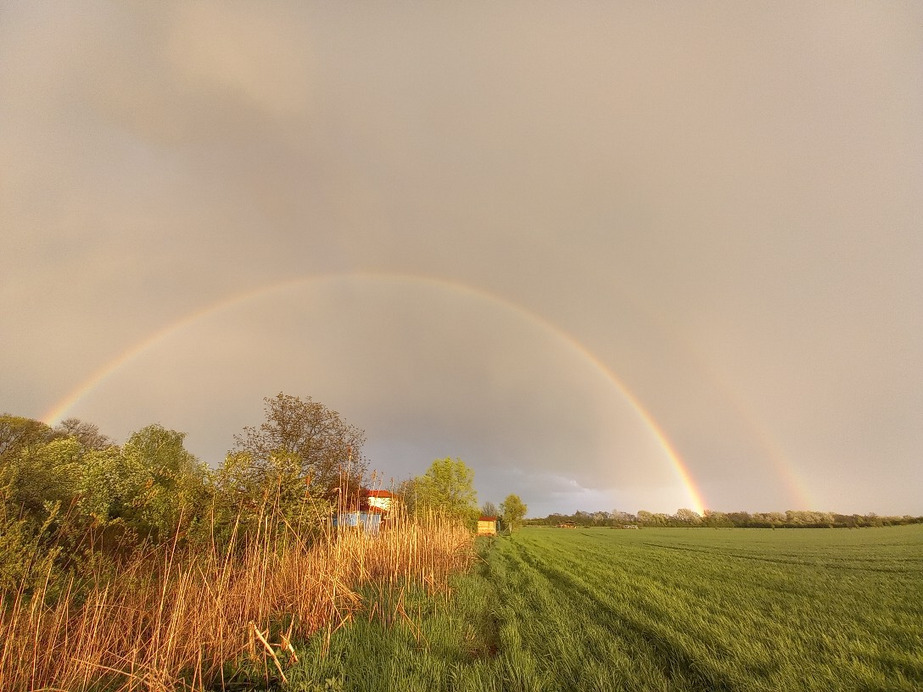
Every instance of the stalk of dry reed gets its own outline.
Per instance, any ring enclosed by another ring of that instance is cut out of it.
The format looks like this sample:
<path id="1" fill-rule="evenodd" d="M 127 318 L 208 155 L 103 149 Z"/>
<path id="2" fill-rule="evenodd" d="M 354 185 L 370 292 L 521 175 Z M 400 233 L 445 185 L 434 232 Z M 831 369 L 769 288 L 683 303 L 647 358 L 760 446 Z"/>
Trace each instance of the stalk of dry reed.
<path id="1" fill-rule="evenodd" d="M 227 666 L 244 662 L 249 656 L 270 668 L 292 659 L 291 639 L 306 638 L 324 628 L 333 629 L 347 622 L 361 605 L 355 588 L 364 584 L 380 584 L 383 588 L 414 580 L 435 588 L 444 585 L 450 573 L 467 568 L 472 560 L 472 534 L 458 523 L 430 516 L 424 520 L 397 517 L 376 538 L 357 531 L 326 532 L 309 545 L 281 521 L 264 515 L 258 536 L 237 553 L 177 551 L 175 544 L 124 566 L 113 580 L 94 586 L 79 603 L 67 587 L 63 596 L 50 603 L 45 589 L 27 599 L 23 593 L 3 595 L 8 606 L 0 611 L 0 690 L 84 690 L 96 686 L 119 691 L 144 690 L 204 689 L 222 682 Z"/>

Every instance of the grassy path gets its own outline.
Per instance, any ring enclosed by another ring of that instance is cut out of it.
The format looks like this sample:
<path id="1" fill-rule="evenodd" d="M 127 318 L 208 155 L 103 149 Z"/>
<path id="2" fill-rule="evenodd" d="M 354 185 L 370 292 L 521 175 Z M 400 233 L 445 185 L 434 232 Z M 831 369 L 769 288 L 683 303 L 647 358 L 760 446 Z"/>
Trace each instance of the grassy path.
<path id="1" fill-rule="evenodd" d="M 923 526 L 855 530 L 565 530 L 532 528 L 495 542 L 473 572 L 459 579 L 450 597 L 429 597 L 418 590 L 368 596 L 387 617 L 358 621 L 306 649 L 302 666 L 293 672 L 291 689 L 438 690 L 923 690 Z"/>

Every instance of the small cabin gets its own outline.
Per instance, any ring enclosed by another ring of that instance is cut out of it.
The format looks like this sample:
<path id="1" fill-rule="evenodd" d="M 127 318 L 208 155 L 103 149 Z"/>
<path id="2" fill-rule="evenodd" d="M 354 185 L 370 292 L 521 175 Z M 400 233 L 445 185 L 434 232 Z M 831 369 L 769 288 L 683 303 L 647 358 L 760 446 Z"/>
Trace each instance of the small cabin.
<path id="1" fill-rule="evenodd" d="M 369 508 L 375 508 L 385 512 L 389 512 L 393 509 L 394 499 L 393 493 L 386 490 L 368 490 L 366 496 L 366 502 Z"/>
<path id="2" fill-rule="evenodd" d="M 497 516 L 482 516 L 478 518 L 477 529 L 477 536 L 497 536 Z"/>
<path id="3" fill-rule="evenodd" d="M 338 509 L 332 516 L 332 526 L 338 530 L 350 529 L 363 532 L 368 535 L 377 536 L 379 532 L 386 524 L 389 513 L 394 508 L 393 495 L 389 491 L 362 489 L 357 496 L 348 498 L 340 502 Z"/>
<path id="4" fill-rule="evenodd" d="M 564 522 L 559 524 L 558 525 L 559 528 L 571 529 L 575 529 L 577 525 L 573 522 Z"/>

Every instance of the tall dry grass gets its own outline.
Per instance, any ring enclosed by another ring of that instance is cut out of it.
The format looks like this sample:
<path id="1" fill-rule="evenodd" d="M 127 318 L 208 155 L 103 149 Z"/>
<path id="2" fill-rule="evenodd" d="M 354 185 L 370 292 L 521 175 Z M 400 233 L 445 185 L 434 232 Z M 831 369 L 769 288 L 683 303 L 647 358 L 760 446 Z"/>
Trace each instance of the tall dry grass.
<path id="1" fill-rule="evenodd" d="M 353 530 L 325 530 L 308 542 L 282 518 L 262 515 L 257 531 L 235 549 L 222 552 L 215 548 L 196 551 L 168 545 L 135 557 L 112 577 L 78 593 L 73 582 L 63 585 L 63 595 L 53 597 L 49 582 L 35 593 L 4 594 L 7 607 L 0 609 L 0 690 L 192 690 L 223 687 L 236 669 L 261 667 L 267 678 L 280 679 L 297 657 L 291 642 L 312 636 L 329 637 L 331 632 L 349 620 L 362 604 L 357 588 L 377 584 L 383 592 L 414 580 L 437 588 L 445 584 L 450 573 L 467 568 L 473 558 L 471 533 L 459 523 L 431 516 L 422 519 L 397 516 L 375 538 Z"/>

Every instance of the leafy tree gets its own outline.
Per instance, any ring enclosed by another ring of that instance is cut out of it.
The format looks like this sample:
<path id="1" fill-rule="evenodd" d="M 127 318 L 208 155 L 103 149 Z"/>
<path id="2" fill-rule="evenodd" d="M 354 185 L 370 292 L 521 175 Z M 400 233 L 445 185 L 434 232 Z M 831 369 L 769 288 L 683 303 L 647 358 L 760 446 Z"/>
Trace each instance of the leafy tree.
<path id="1" fill-rule="evenodd" d="M 322 494 L 330 494 L 345 480 L 354 490 L 361 482 L 366 472 L 367 463 L 360 453 L 366 438 L 362 430 L 345 422 L 339 414 L 318 402 L 280 393 L 274 397 L 264 399 L 265 422 L 258 427 L 247 426 L 241 435 L 235 435 L 235 451 L 249 454 L 251 471 L 260 483 L 266 480 L 259 477 L 271 477 L 282 459 L 296 464 L 301 477 L 311 480 L 311 485 Z"/>
<path id="2" fill-rule="evenodd" d="M 612 522 L 615 526 L 636 524 L 638 520 L 635 515 L 615 508 L 610 514 Z"/>
<path id="3" fill-rule="evenodd" d="M 188 522 L 197 515 L 206 498 L 206 466 L 183 447 L 185 434 L 154 424 L 135 432 L 121 448 L 114 446 L 88 452 L 83 459 L 79 482 L 79 504 L 81 511 L 97 525 L 104 527 L 117 524 L 139 535 L 156 540 L 166 538 Z"/>
<path id="4" fill-rule="evenodd" d="M 113 441 L 107 436 L 101 433 L 97 425 L 74 418 L 69 418 L 62 421 L 54 428 L 54 432 L 65 437 L 73 437 L 87 450 L 102 450 L 112 445 Z"/>
<path id="5" fill-rule="evenodd" d="M 72 439 L 52 439 L 44 443 L 36 442 L 21 448 L 16 455 L 9 454 L 0 466 L 0 516 L 0 534 L 5 536 L 0 542 L 0 560 L 18 561 L 15 555 L 23 550 L 34 555 L 36 550 L 53 552 L 55 558 L 63 546 L 63 532 L 72 535 L 78 532 L 72 517 L 64 519 L 73 507 L 82 450 L 78 442 Z M 17 569 L 30 570 L 34 560 L 30 558 L 28 565 L 22 563 Z"/>
<path id="6" fill-rule="evenodd" d="M 500 512 L 497 507 L 493 502 L 487 501 L 481 507 L 480 512 L 482 516 L 489 517 L 500 517 Z"/>
<path id="7" fill-rule="evenodd" d="M 47 524 L 54 520 L 59 508 L 55 506 L 49 515 L 49 519 L 40 526 L 10 510 L 7 500 L 8 487 L 0 485 L 0 593 L 12 594 L 21 591 L 28 592 L 42 587 L 42 583 L 48 580 L 52 568 L 62 549 L 59 545 L 50 544 L 46 539 Z"/>
<path id="8" fill-rule="evenodd" d="M 269 513 L 282 518 L 301 538 L 324 525 L 334 508 L 333 499 L 311 495 L 307 477 L 302 476 L 298 460 L 290 455 L 279 454 L 271 457 L 271 466 L 258 474 L 253 473 L 253 465 L 249 454 L 245 452 L 228 453 L 220 467 L 210 474 L 211 507 L 207 511 L 209 521 L 207 525 L 199 525 L 193 533 L 193 540 L 203 539 L 206 544 L 214 541 L 225 546 L 234 533 L 243 538 L 259 527 L 259 518 Z"/>
<path id="9" fill-rule="evenodd" d="M 679 508 L 673 518 L 675 522 L 681 525 L 694 526 L 700 525 L 702 522 L 702 518 L 696 511 L 686 508 Z"/>
<path id="10" fill-rule="evenodd" d="M 404 491 L 409 491 L 409 503 L 412 508 L 429 508 L 468 520 L 473 520 L 478 511 L 476 492 L 473 486 L 474 472 L 460 459 L 445 458 L 434 460 L 425 474 L 414 479 Z"/>
<path id="11" fill-rule="evenodd" d="M 729 527 L 733 525 L 727 515 L 723 512 L 706 509 L 704 513 L 703 523 L 707 526 L 712 527 Z"/>
<path id="12" fill-rule="evenodd" d="M 510 494 L 500 505 L 502 515 L 503 523 L 510 528 L 511 531 L 516 530 L 520 526 L 527 511 L 527 505 L 522 502 L 518 495 Z"/>
<path id="13" fill-rule="evenodd" d="M 639 510 L 637 514 L 638 521 L 641 525 L 648 526 L 667 526 L 669 523 L 669 517 L 662 513 L 652 513 L 646 510 Z"/>
<path id="14" fill-rule="evenodd" d="M 185 524 L 194 513 L 203 493 L 203 484 L 207 468 L 192 454 L 184 448 L 185 433 L 167 429 L 157 423 L 136 431 L 122 447 L 123 463 L 129 468 L 135 469 L 142 484 L 134 489 L 133 512 L 137 518 L 139 529 L 153 532 L 154 536 L 164 537 L 173 533 L 179 526 L 181 518 Z"/>
<path id="15" fill-rule="evenodd" d="M 83 452 L 81 445 L 73 438 L 55 438 L 50 428 L 34 421 L 16 427 L 36 433 L 18 438 L 18 444 L 7 447 L 5 456 L 0 457 L 0 566 L 0 582 L 7 584 L 20 578 L 23 584 L 37 585 L 40 570 L 44 570 L 46 579 L 51 566 L 72 561 L 86 525 L 76 510 L 76 503 Z M 29 420 L 20 418 L 18 423 Z"/>
<path id="16" fill-rule="evenodd" d="M 113 447 L 103 450 L 94 450 L 83 456 L 81 473 L 78 482 L 78 504 L 82 514 L 88 517 L 94 524 L 103 525 L 122 515 L 131 507 L 138 488 L 144 483 L 143 476 L 140 469 L 127 464 L 120 448 Z"/>
<path id="17" fill-rule="evenodd" d="M 78 474 L 82 450 L 78 442 L 72 439 L 57 439 L 41 444 L 37 444 L 23 449 L 14 463 L 11 476 L 14 501 L 22 507 L 30 514 L 44 521 L 49 503 L 59 503 L 68 504 L 75 493 L 75 481 Z"/>
<path id="18" fill-rule="evenodd" d="M 54 438 L 54 431 L 43 422 L 24 417 L 2 414 L 0 418 L 0 464 L 16 458 L 22 451 L 29 447 L 46 443 Z"/>

